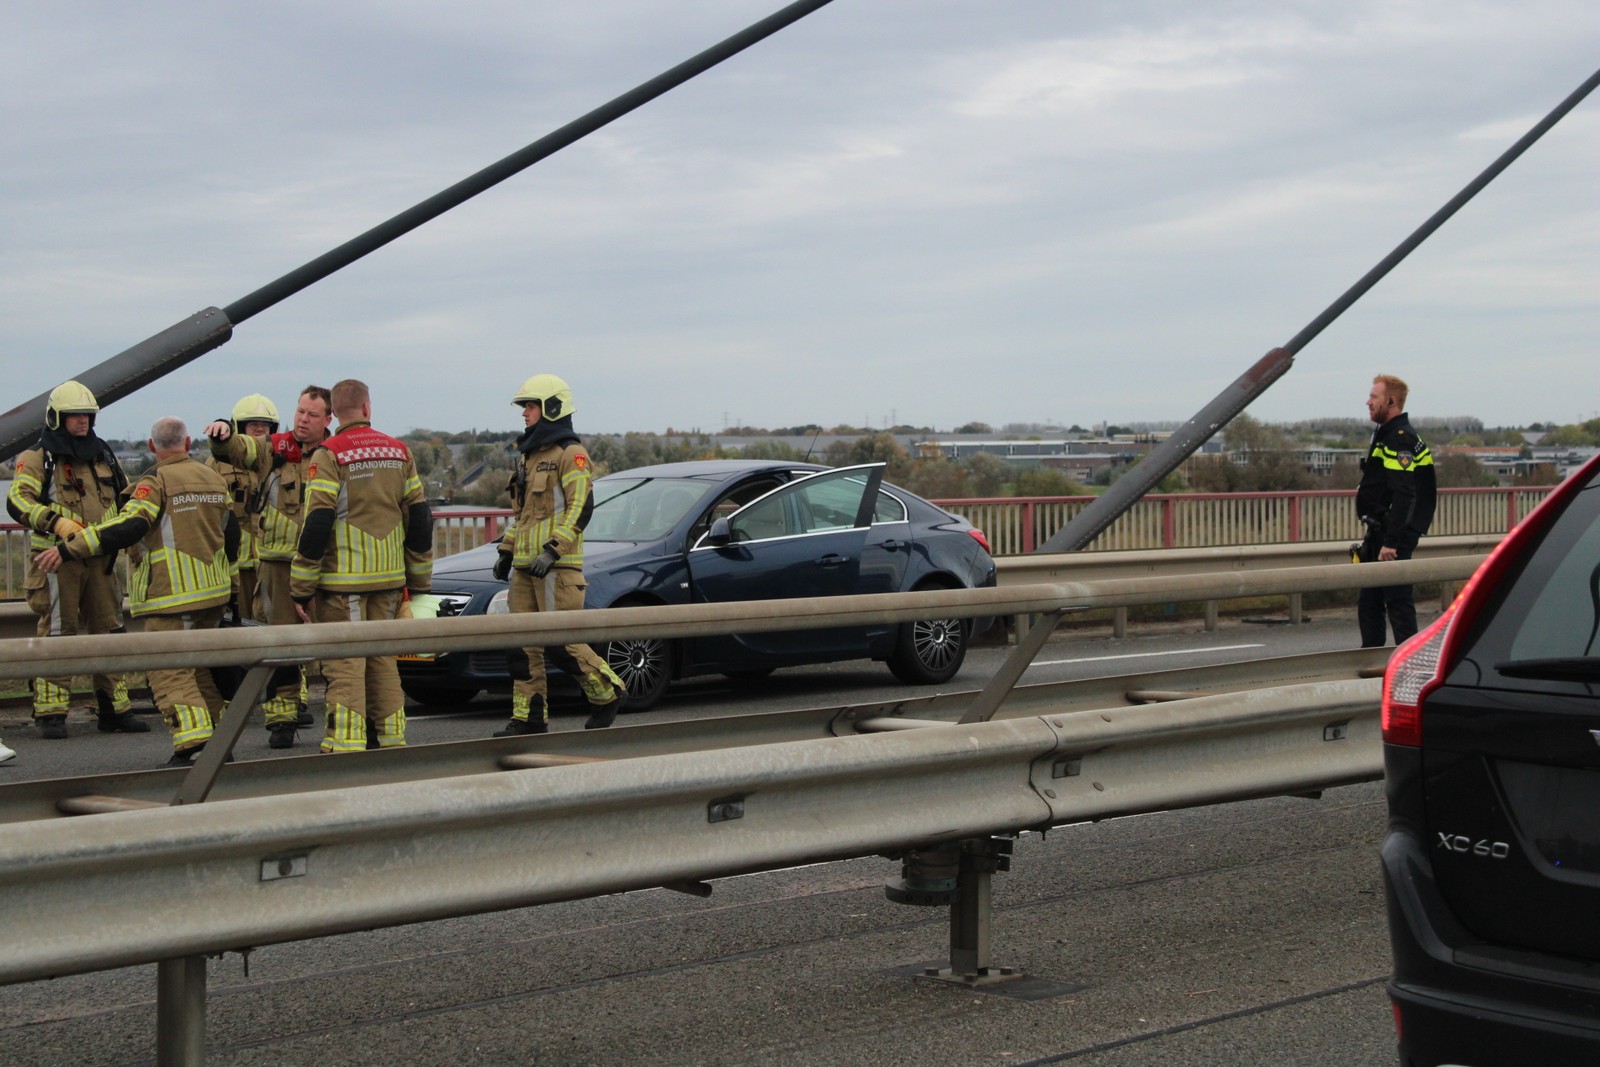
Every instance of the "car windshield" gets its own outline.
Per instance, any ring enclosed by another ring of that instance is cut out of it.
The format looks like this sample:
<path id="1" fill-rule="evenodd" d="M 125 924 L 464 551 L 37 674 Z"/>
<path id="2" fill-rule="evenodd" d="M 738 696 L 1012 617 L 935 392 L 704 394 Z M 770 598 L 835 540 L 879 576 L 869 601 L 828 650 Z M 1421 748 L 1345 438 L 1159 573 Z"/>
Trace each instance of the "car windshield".
<path id="1" fill-rule="evenodd" d="M 585 541 L 648 541 L 663 537 L 699 504 L 708 491 L 708 483 L 696 479 L 636 478 L 621 475 L 602 478 L 594 482 L 594 512 L 584 534 Z"/>

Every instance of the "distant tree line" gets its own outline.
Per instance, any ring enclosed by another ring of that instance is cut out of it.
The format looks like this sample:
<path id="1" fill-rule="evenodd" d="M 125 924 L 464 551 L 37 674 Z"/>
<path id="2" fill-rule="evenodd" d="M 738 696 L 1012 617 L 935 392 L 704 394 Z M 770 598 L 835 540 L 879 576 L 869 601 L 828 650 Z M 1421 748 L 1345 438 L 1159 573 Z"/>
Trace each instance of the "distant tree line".
<path id="1" fill-rule="evenodd" d="M 737 458 L 816 462 L 833 467 L 884 461 L 888 479 L 928 498 L 1090 495 L 1119 478 L 1131 465 L 1108 468 L 1089 486 L 1049 467 L 1016 467 L 986 452 L 959 460 L 911 455 L 896 436 L 934 435 L 927 427 L 898 426 L 885 430 L 813 424 L 772 429 L 738 426 L 716 436 L 756 437 L 742 448 L 725 448 L 708 434 L 636 433 L 588 436 L 586 444 L 599 474 L 679 461 Z M 1223 430 L 1223 443 L 1230 456 L 1196 456 L 1189 461 L 1187 480 L 1175 471 L 1156 486 L 1158 492 L 1260 492 L 1352 487 L 1360 477 L 1355 457 L 1340 462 L 1326 478 L 1306 471 L 1301 454 L 1309 446 L 1363 451 L 1371 439 L 1372 423 L 1353 418 L 1307 420 L 1286 425 L 1268 424 L 1242 413 Z M 515 431 L 444 432 L 419 429 L 405 436 L 430 495 L 487 508 L 506 505 L 505 486 L 515 465 Z M 1520 428 L 1487 428 L 1475 417 L 1415 419 L 1419 432 L 1435 446 L 1439 484 L 1443 487 L 1493 486 L 1496 477 L 1470 455 L 1443 452 L 1440 447 L 1517 447 L 1524 457 L 1532 455 Z M 1600 418 L 1574 424 L 1533 424 L 1547 444 L 1580 447 L 1600 446 Z M 781 439 L 824 436 L 855 438 L 833 441 L 818 453 L 796 447 Z M 1155 432 L 1158 423 L 1104 427 L 1106 435 Z M 991 425 L 974 421 L 955 429 L 955 434 L 995 434 Z M 1013 438 L 1021 431 L 1053 432 L 1050 426 L 1011 423 L 1003 432 Z M 1074 425 L 1067 433 L 1086 432 Z"/>

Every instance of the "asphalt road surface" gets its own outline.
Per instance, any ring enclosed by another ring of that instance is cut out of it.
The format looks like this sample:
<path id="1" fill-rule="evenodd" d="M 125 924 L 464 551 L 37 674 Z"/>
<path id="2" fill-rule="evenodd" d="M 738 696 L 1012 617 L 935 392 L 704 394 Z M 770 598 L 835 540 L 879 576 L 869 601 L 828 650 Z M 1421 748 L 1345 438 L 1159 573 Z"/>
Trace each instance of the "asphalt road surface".
<path id="1" fill-rule="evenodd" d="M 209 1062 L 213 1064 L 819 1064 L 1350 1065 L 1394 1062 L 1392 1021 L 1382 987 L 1390 966 L 1376 851 L 1385 813 L 1380 784 L 1334 790 L 1319 799 L 1282 798 L 1069 827 L 1017 840 L 1012 872 L 995 876 L 992 963 L 1020 968 L 1023 980 L 982 993 L 912 977 L 948 954 L 947 910 L 892 904 L 882 892 L 898 865 L 877 857 L 718 881 L 708 900 L 657 890 L 277 946 L 209 962 Z M 0 1065 L 150 1064 L 156 1031 L 154 966 L 0 988 Z M 1028 681 L 1350 646 L 1354 620 L 1332 617 L 1299 628 L 1233 625 L 1212 634 L 1070 635 L 1047 646 Z M 681 687 L 651 716 L 665 718 L 868 701 L 896 691 L 880 664 L 782 672 L 755 689 L 710 681 Z M 66 742 L 39 742 L 16 707 L 0 709 L 0 736 L 21 753 L 0 779 L 150 766 L 164 758 L 164 735 L 99 735 L 85 713 Z M 505 719 L 507 701 L 484 696 L 460 713 L 412 718 L 414 743 L 484 735 Z M 1006 650 L 978 649 L 958 681 L 977 688 Z M 239 758 L 271 758 L 257 727 L 239 744 Z M 84 922 L 136 922 L 112 909 Z M 580 728 L 581 714 L 559 716 L 557 729 Z"/>

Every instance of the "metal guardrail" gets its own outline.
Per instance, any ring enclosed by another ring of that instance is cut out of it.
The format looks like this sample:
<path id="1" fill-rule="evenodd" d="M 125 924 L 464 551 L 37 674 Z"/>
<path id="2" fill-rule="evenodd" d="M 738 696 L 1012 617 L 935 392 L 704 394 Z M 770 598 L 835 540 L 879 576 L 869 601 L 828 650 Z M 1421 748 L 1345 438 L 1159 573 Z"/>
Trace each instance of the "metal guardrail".
<path id="1" fill-rule="evenodd" d="M 442 743 L 386 750 L 377 758 L 326 759 L 315 753 L 270 760 L 247 760 L 228 765 L 208 798 L 208 803 L 323 790 L 451 778 L 496 772 L 506 756 L 535 754 L 563 759 L 624 759 L 848 736 L 869 720 L 877 725 L 959 721 L 977 695 L 972 691 L 933 693 L 917 690 L 916 695 L 855 705 L 688 719 L 614 727 L 605 732 L 576 730 L 509 738 Z M 1084 710 L 1139 706 L 1156 700 L 1374 677 L 1382 671 L 1391 649 L 1356 649 L 1019 686 L 1011 690 L 994 718 L 1000 720 Z M 30 780 L 0 787 L 0 824 L 77 817 L 87 797 L 116 797 L 133 807 L 169 804 L 187 770 L 165 769 Z"/>
<path id="2" fill-rule="evenodd" d="M 1172 807 L 1315 789 L 1381 774 L 1376 715 L 1379 681 L 1362 680 L 1228 694 L 1106 713 L 1091 711 L 722 750 L 589 762 L 452 778 L 137 811 L 68 821 L 0 825 L 0 921 L 8 932 L 0 982 L 14 982 L 889 851 L 918 845 Z M 140 921 L 103 924 L 83 921 L 110 900 Z"/>
<path id="3" fill-rule="evenodd" d="M 196 632 L 28 638 L 0 643 L 0 678 L 31 678 L 46 661 L 52 674 L 116 673 L 150 667 L 271 666 L 319 659 L 398 655 L 424 650 L 436 653 L 635 638 L 699 636 L 746 632 L 773 632 L 912 621 L 929 618 L 1058 613 L 1092 608 L 1255 596 L 1465 579 L 1483 556 L 1463 555 L 1384 563 L 1272 569 L 1208 574 L 1029 584 L 1002 587 L 690 605 L 623 607 L 562 612 L 319 624 L 287 627 L 246 627 Z"/>
<path id="4" fill-rule="evenodd" d="M 998 582 L 1004 586 L 1072 579 L 1088 581 L 1156 575 L 1205 574 L 1223 571 L 1251 571 L 1302 566 L 1308 567 L 1349 564 L 1349 540 L 1171 549 L 1040 554 L 996 558 Z M 1424 538 L 1415 549 L 1415 559 L 1432 559 L 1462 555 L 1483 556 L 1493 549 L 1505 535 L 1496 533 Z"/>
<path id="5" fill-rule="evenodd" d="M 1349 542 L 1309 542 L 1203 548 L 1057 554 L 996 558 L 998 582 L 1003 587 L 1067 579 L 1083 581 L 1175 574 L 1193 574 L 1331 565 L 1347 561 Z M 1416 559 L 1486 554 L 1504 535 L 1484 534 L 1424 539 L 1418 546 Z M 37 618 L 24 602 L 0 602 L 0 639 L 20 639 L 32 636 Z M 129 615 L 126 620 L 130 631 L 139 631 L 139 621 Z"/>

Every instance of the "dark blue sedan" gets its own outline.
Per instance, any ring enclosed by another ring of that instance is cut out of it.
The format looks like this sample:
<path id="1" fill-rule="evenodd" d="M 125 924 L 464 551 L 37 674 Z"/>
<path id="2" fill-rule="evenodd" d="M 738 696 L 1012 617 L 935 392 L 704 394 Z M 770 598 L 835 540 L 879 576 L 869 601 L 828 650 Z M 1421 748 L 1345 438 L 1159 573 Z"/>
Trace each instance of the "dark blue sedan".
<path id="1" fill-rule="evenodd" d="M 952 588 L 993 587 L 997 573 L 983 533 L 961 518 L 882 480 L 882 464 L 834 469 L 799 462 L 718 460 L 655 465 L 606 475 L 594 483 L 595 508 L 585 536 L 586 608 L 705 603 Z M 628 684 L 631 710 L 656 704 L 672 680 L 715 673 L 751 679 L 788 666 L 868 658 L 885 662 L 896 677 L 909 684 L 939 684 L 953 678 L 963 663 L 969 639 L 989 620 L 933 619 L 909 623 L 771 633 L 615 641 L 597 649 Z M 511 686 L 505 651 L 402 657 L 401 683 L 412 700 L 430 705 L 463 703 L 484 690 L 505 691 Z M 432 578 L 442 617 L 505 612 L 508 586 L 490 573 L 498 548 L 491 544 L 437 561 Z"/>

